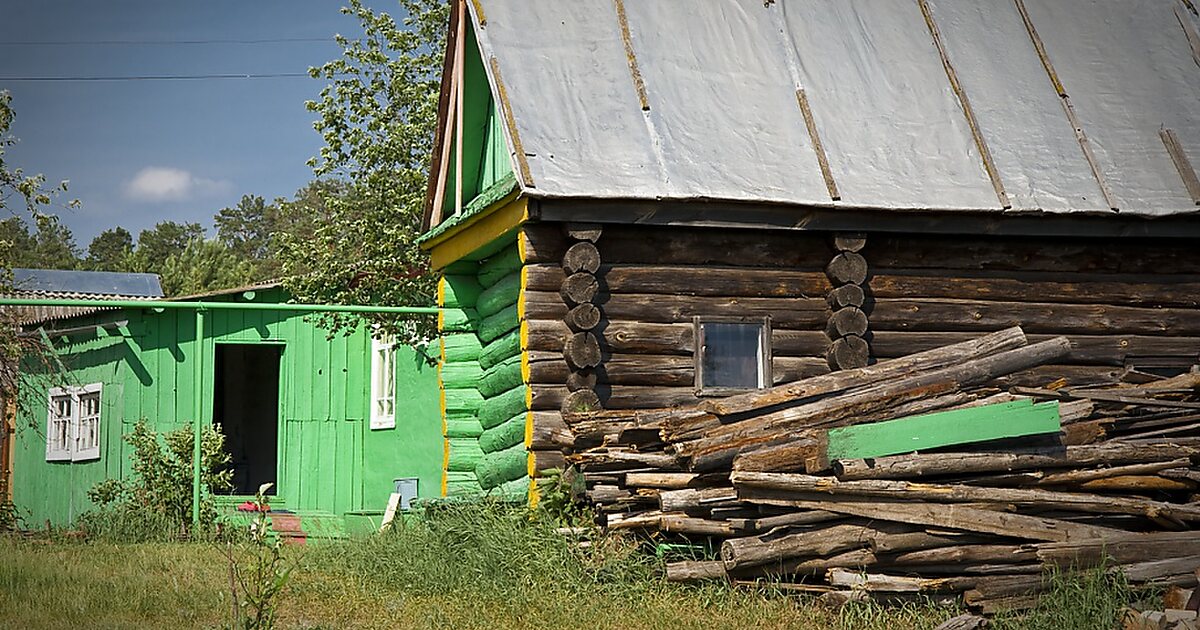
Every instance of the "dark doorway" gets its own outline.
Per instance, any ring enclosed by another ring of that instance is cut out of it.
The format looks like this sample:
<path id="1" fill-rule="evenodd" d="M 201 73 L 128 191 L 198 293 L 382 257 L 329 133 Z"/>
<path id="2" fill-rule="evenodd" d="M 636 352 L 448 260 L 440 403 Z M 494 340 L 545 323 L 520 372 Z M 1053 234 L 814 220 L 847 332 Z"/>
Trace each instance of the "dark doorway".
<path id="1" fill-rule="evenodd" d="M 265 344 L 217 344 L 215 353 L 214 424 L 220 427 L 225 436 L 225 448 L 231 457 L 233 494 L 254 494 L 260 485 L 267 482 L 277 482 L 277 459 L 279 424 L 279 389 L 282 346 Z"/>

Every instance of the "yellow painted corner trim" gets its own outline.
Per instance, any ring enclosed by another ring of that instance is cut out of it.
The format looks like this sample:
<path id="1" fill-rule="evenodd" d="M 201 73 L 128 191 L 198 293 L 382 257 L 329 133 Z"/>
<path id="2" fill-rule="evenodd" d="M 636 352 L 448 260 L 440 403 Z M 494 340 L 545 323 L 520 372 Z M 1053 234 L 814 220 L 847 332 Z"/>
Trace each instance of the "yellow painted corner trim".
<path id="1" fill-rule="evenodd" d="M 528 200 L 516 193 L 498 202 L 461 226 L 457 226 L 426 245 L 430 252 L 433 269 L 441 269 L 461 259 L 498 238 L 528 220 Z"/>

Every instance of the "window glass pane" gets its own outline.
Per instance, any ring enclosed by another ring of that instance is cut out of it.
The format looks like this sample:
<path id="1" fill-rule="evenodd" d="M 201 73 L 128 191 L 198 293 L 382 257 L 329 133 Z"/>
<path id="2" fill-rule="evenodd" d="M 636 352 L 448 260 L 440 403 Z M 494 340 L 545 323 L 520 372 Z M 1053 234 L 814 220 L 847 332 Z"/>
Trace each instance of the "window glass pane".
<path id="1" fill-rule="evenodd" d="M 761 341 L 762 324 L 720 323 L 701 323 L 703 331 L 704 345 L 702 352 L 702 387 L 756 388 L 761 386 Z"/>

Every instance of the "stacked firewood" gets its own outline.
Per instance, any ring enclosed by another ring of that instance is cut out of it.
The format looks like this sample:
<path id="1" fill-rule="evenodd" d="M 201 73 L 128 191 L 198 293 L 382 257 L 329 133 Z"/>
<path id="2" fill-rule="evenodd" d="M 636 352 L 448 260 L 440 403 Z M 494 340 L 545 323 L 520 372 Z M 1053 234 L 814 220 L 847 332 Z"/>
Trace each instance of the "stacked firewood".
<path id="1" fill-rule="evenodd" d="M 707 558 L 667 564 L 668 579 L 679 581 L 708 579 L 767 580 L 794 590 L 818 592 L 835 601 L 864 597 L 887 599 L 963 595 L 968 605 L 986 612 L 1030 605 L 1043 584 L 1045 568 L 1105 566 L 1122 571 L 1134 582 L 1194 586 L 1200 561 L 1200 494 L 1200 371 L 1167 378 L 1128 370 L 1122 380 L 1103 387 L 1068 388 L 1052 382 L 1041 388 L 1004 391 L 988 385 L 1007 374 L 1054 362 L 1071 347 L 1064 337 L 1029 345 L 1020 328 L 1012 328 L 952 346 L 682 408 L 573 414 L 566 418 L 575 442 L 569 460 L 583 477 L 587 497 L 608 528 L 646 532 L 663 542 L 691 542 L 720 552 Z"/>

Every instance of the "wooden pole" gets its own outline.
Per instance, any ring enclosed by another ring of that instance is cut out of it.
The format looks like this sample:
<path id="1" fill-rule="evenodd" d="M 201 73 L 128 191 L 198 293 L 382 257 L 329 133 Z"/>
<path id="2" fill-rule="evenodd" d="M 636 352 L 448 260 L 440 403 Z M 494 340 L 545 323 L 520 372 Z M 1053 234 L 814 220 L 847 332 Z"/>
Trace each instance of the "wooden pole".
<path id="1" fill-rule="evenodd" d="M 456 133 L 455 178 L 455 202 L 456 214 L 461 214 L 463 210 L 463 179 L 462 175 L 463 163 L 463 120 L 464 86 L 465 26 L 466 19 L 465 10 L 465 1 L 459 0 L 458 5 L 458 23 L 455 56 L 455 123 Z"/>

